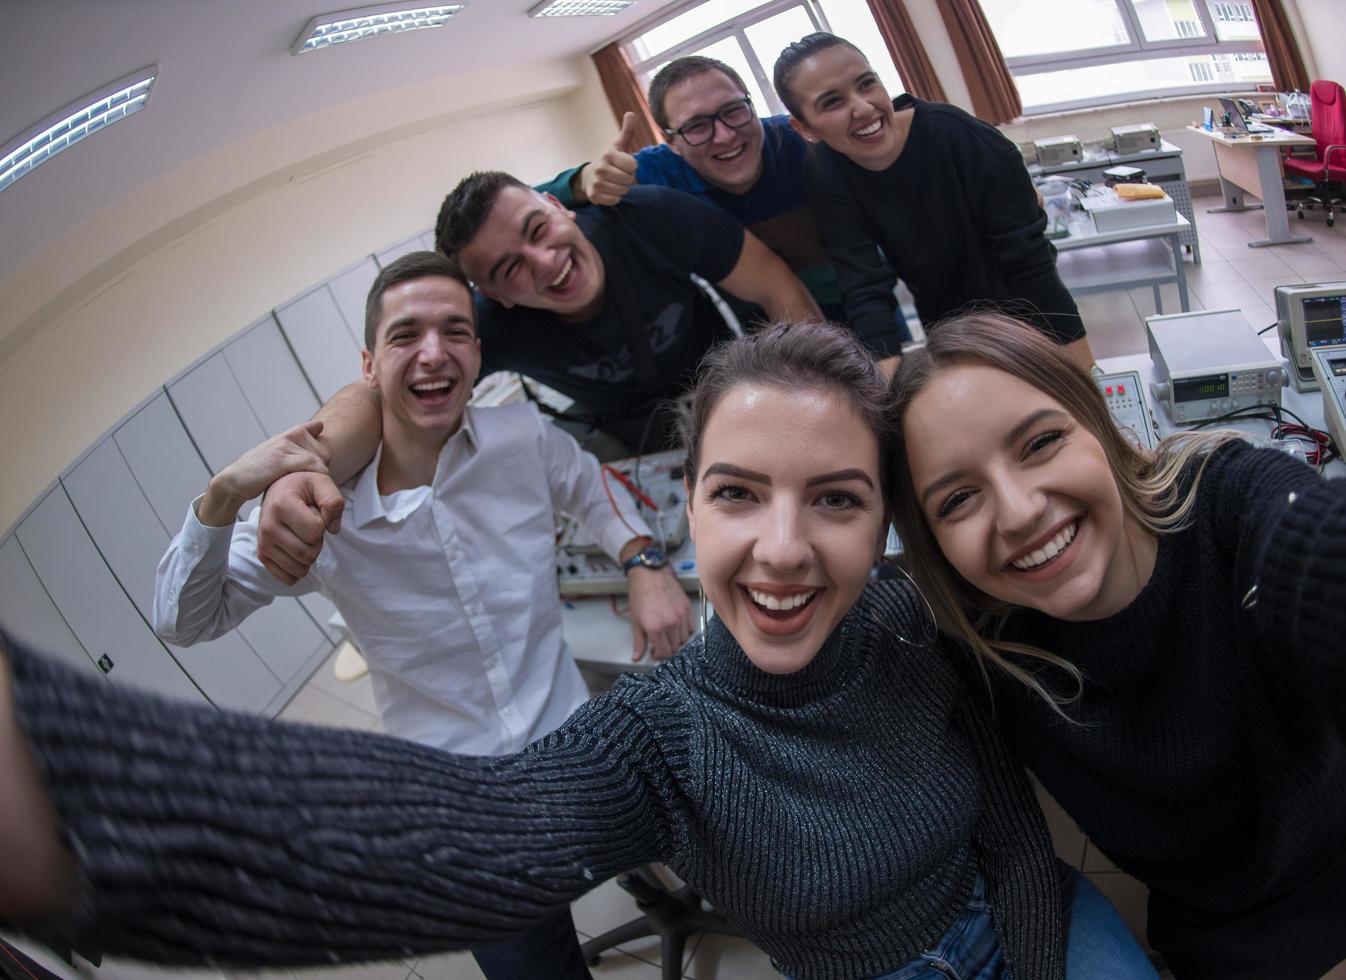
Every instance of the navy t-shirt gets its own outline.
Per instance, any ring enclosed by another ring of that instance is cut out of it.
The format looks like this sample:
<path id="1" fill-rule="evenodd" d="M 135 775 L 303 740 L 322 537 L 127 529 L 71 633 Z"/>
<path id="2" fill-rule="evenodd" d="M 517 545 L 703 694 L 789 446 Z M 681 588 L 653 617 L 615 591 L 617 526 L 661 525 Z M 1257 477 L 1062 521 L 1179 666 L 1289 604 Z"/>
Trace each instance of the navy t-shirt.
<path id="1" fill-rule="evenodd" d="M 722 317 L 690 277 L 693 272 L 713 284 L 727 277 L 738 261 L 744 241 L 744 227 L 724 211 L 684 193 L 660 187 L 637 186 L 616 206 L 589 206 L 576 209 L 576 222 L 603 259 L 607 283 L 602 311 L 585 323 L 567 322 L 551 312 L 516 306 L 508 309 L 482 296 L 477 300 L 478 332 L 482 342 L 483 375 L 499 369 L 520 372 L 575 399 L 575 413 L 598 417 L 602 428 L 620 431 L 619 422 L 646 418 L 661 399 L 675 395 L 692 383 L 697 363 L 714 341 L 728 335 Z M 657 377 L 642 377 L 623 316 L 634 322 L 648 341 Z"/>

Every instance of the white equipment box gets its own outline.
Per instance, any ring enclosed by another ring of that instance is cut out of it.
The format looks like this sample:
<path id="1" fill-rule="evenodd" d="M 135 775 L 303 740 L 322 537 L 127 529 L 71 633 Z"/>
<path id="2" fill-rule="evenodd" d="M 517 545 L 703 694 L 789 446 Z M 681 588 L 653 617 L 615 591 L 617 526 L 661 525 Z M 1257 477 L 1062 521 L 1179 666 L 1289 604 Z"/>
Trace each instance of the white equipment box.
<path id="1" fill-rule="evenodd" d="M 1161 145 L 1159 129 L 1153 123 L 1143 123 L 1115 127 L 1111 128 L 1114 150 L 1118 155 L 1126 155 L 1158 149 Z"/>
<path id="2" fill-rule="evenodd" d="M 1176 210 L 1171 197 L 1133 200 L 1122 200 L 1109 190 L 1107 193 L 1089 194 L 1082 199 L 1082 205 L 1092 216 L 1096 230 L 1101 233 L 1148 226 L 1172 224 L 1176 222 Z"/>
<path id="3" fill-rule="evenodd" d="M 1071 135 L 1037 140 L 1033 143 L 1036 153 L 1038 165 L 1053 166 L 1081 161 L 1084 152 L 1080 140 Z"/>

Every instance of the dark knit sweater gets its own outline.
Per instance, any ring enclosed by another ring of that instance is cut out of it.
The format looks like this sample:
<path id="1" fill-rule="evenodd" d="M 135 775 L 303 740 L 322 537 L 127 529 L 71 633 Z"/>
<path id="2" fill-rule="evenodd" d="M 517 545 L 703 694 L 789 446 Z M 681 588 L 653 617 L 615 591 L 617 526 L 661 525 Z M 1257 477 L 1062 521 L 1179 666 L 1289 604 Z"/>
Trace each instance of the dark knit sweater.
<path id="1" fill-rule="evenodd" d="M 908 285 L 925 328 L 970 303 L 997 305 L 1002 311 L 1021 316 L 1062 344 L 1085 335 L 1077 306 L 1056 271 L 1055 249 L 1044 236 L 1046 221 L 1017 147 L 997 130 L 956 107 L 903 95 L 894 102 L 895 109 L 916 108 L 902 155 L 885 171 L 869 171 L 823 144 L 814 145 L 808 176 L 826 247 L 837 269 L 848 320 L 862 336 L 893 321 L 895 276 Z"/>
<path id="2" fill-rule="evenodd" d="M 801 978 L 860 978 L 898 967 L 940 938 L 964 906 L 979 867 L 986 878 L 1008 961 L 1019 980 L 1062 976 L 1063 953 L 1057 876 L 1044 824 L 1023 777 L 937 647 L 900 641 L 921 634 L 923 616 L 904 587 L 875 583 L 806 669 L 784 677 L 758 671 L 720 624 L 645 678 L 629 676 L 516 757 L 459 757 L 379 735 L 274 723 L 128 696 L 29 656 L 14 657 L 18 709 L 88 883 L 83 911 L 62 937 L 77 944 L 156 961 L 279 964 L 379 959 L 496 939 L 568 903 L 607 877 L 649 861 L 663 860 L 717 906 L 788 973 Z"/>
<path id="3" fill-rule="evenodd" d="M 1104 621 L 1065 624 L 1032 611 L 1015 614 L 1005 635 L 1068 656 L 1087 676 L 1083 697 L 1068 713 L 1082 724 L 1070 726 L 1014 684 L 1001 682 L 995 702 L 1000 726 L 1049 790 L 1103 853 L 1151 888 L 1149 936 L 1178 976 L 1316 978 L 1346 954 L 1346 480 L 1327 481 L 1283 453 L 1234 442 L 1216 452 L 1199 483 L 1193 520 L 1185 531 L 1160 536 L 1155 570 L 1141 593 L 1127 609 Z M 1243 598 L 1255 584 L 1255 603 L 1244 609 Z"/>

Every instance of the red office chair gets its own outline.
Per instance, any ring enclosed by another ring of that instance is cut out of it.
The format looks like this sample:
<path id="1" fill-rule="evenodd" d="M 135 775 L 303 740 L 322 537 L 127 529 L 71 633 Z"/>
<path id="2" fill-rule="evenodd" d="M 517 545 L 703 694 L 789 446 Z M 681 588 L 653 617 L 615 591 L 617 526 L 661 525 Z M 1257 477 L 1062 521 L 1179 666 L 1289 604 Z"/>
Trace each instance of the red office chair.
<path id="1" fill-rule="evenodd" d="M 1326 222 L 1329 227 L 1333 225 L 1333 207 L 1346 202 L 1337 193 L 1333 185 L 1346 183 L 1346 93 L 1340 83 L 1324 80 L 1313 81 L 1310 89 L 1312 129 L 1316 144 L 1314 159 L 1287 156 L 1282 161 L 1285 174 L 1311 179 L 1314 183 L 1316 191 L 1297 206 L 1298 216 L 1304 218 L 1304 203 L 1323 207 L 1327 216 Z"/>

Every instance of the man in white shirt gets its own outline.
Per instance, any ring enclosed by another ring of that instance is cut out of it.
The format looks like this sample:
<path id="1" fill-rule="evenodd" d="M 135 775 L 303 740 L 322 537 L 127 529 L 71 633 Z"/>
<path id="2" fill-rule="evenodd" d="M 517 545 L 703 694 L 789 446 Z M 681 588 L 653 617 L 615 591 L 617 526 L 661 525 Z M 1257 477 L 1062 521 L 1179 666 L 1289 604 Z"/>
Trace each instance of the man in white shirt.
<path id="1" fill-rule="evenodd" d="M 216 474 L 191 509 L 158 569 L 154 628 L 166 640 L 185 645 L 222 634 L 277 596 L 322 591 L 337 605 L 367 660 L 383 725 L 391 734 L 467 754 L 496 755 L 514 752 L 558 726 L 588 694 L 563 638 L 554 559 L 555 514 L 561 510 L 580 520 L 609 554 L 629 564 L 632 627 L 680 643 L 692 630 L 691 606 L 669 569 L 648 568 L 650 532 L 624 488 L 605 485 L 596 460 L 528 404 L 483 409 L 466 405 L 481 362 L 469 285 L 453 263 L 437 252 L 406 255 L 381 272 L 370 291 L 362 369 L 367 383 L 381 394 L 383 436 L 375 461 L 339 489 L 346 511 L 340 534 L 329 536 L 309 575 L 287 586 L 276 579 L 256 557 L 256 518 L 235 525 L 240 507 L 282 474 L 299 470 L 326 472 L 315 421 L 266 442 Z M 475 952 L 489 980 L 542 976 L 588 977 L 567 911 L 514 940 Z"/>

